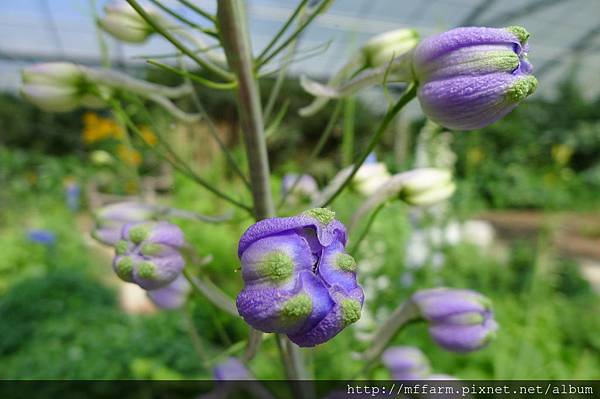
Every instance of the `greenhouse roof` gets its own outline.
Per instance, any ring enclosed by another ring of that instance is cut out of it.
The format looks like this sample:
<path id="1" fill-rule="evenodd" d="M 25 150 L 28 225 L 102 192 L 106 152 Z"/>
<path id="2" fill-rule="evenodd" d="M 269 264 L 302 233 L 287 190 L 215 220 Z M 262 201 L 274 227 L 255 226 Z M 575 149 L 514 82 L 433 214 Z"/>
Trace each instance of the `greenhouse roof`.
<path id="1" fill-rule="evenodd" d="M 371 36 L 384 31 L 401 27 L 415 27 L 423 37 L 460 25 L 483 25 L 490 26 L 523 25 L 531 32 L 530 45 L 530 58 L 535 67 L 542 92 L 550 93 L 557 82 L 576 65 L 580 68 L 578 78 L 588 95 L 596 95 L 600 89 L 598 74 L 600 63 L 600 1 L 595 0 L 337 0 L 326 14 L 317 18 L 316 22 L 302 38 L 297 61 L 291 68 L 292 73 L 302 72 L 316 77 L 328 75 L 344 62 L 350 52 Z M 0 35 L 3 39 L 0 43 L 0 90 L 14 90 L 19 84 L 18 71 L 22 66 L 34 61 L 67 59 L 92 64 L 99 64 L 100 52 L 89 2 L 80 0 L 37 0 L 18 2 L 0 2 Z M 254 50 L 260 50 L 284 21 L 298 1 L 289 0 L 249 0 L 248 7 Z M 123 45 L 109 40 L 110 53 L 114 62 L 120 64 L 143 63 L 143 59 L 135 56 L 165 53 L 172 51 L 169 46 L 157 37 L 142 46 Z M 193 18 L 191 12 L 175 0 L 163 0 L 164 4 Z M 214 9 L 216 0 L 195 0 L 207 9 Z M 97 1 L 98 10 L 107 1 Z"/>

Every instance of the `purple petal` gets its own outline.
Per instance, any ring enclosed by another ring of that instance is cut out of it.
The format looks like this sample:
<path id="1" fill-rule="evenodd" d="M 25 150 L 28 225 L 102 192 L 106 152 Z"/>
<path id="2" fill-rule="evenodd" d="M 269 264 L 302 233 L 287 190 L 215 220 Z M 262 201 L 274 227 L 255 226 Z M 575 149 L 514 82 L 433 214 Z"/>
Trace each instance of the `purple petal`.
<path id="1" fill-rule="evenodd" d="M 144 289 L 151 290 L 163 287 L 175 280 L 181 273 L 185 265 L 185 261 L 180 254 L 175 253 L 170 256 L 155 258 L 149 260 L 145 259 L 136 262 L 133 271 L 133 281 Z M 151 277 L 146 273 L 150 269 Z"/>
<path id="2" fill-rule="evenodd" d="M 179 275 L 174 281 L 164 287 L 154 290 L 147 291 L 147 294 L 154 304 L 158 307 L 164 309 L 178 309 L 184 304 L 187 296 L 191 288 L 189 283 L 186 278 L 181 275 Z"/>
<path id="3" fill-rule="evenodd" d="M 274 235 L 261 239 L 255 241 L 248 246 L 241 257 L 242 271 L 242 276 L 246 284 L 277 285 L 286 284 L 284 283 L 295 285 L 295 276 L 302 270 L 312 270 L 313 261 L 310 248 L 305 240 L 300 236 L 294 233 L 288 233 L 286 234 Z"/>
<path id="4" fill-rule="evenodd" d="M 296 286 L 290 289 L 276 288 L 257 288 L 250 286 L 241 291 L 236 302 L 239 313 L 246 322 L 258 330 L 266 332 L 289 333 L 294 333 L 305 330 L 319 321 L 333 308 L 333 303 L 325 286 L 310 272 L 304 271 L 299 274 Z"/>
<path id="5" fill-rule="evenodd" d="M 490 307 L 489 300 L 485 297 L 477 292 L 469 290 L 442 288 L 437 288 L 433 289 L 425 290 L 420 291 L 413 295 L 412 300 L 418 307 L 423 317 L 429 321 L 442 320 L 456 314 L 469 313 L 475 312 L 480 313 L 488 311 Z"/>
<path id="6" fill-rule="evenodd" d="M 321 245 L 325 247 L 331 244 L 334 240 L 338 240 L 345 244 L 346 242 L 346 230 L 342 223 L 330 217 L 320 219 L 316 217 L 315 210 L 311 210 L 297 216 L 281 218 L 271 218 L 262 220 L 250 226 L 240 239 L 238 247 L 238 256 L 241 257 L 243 253 L 251 243 L 260 239 L 273 235 L 309 227 L 314 228 L 317 233 L 317 237 Z M 332 214 L 332 211 L 324 210 Z"/>
<path id="7" fill-rule="evenodd" d="M 491 315 L 483 324 L 471 325 L 453 325 L 445 323 L 432 323 L 429 329 L 431 336 L 439 345 L 447 350 L 457 352 L 466 352 L 479 349 L 486 345 L 494 336 L 498 327 Z"/>
<path id="8" fill-rule="evenodd" d="M 402 346 L 388 348 L 382 355 L 382 360 L 384 364 L 391 372 L 393 379 L 400 380 L 407 380 L 422 379 L 429 375 L 430 369 L 429 361 L 423 353 L 418 348 Z"/>
<path id="9" fill-rule="evenodd" d="M 500 119 L 514 109 L 519 101 L 514 101 L 506 94 L 524 77 L 505 73 L 495 73 L 479 76 L 461 76 L 449 79 L 429 82 L 420 86 L 418 90 L 418 98 L 425 114 L 435 122 L 447 128 L 461 130 L 470 130 L 484 127 Z"/>
<path id="10" fill-rule="evenodd" d="M 248 370 L 244 364 L 237 359 L 232 357 L 228 357 L 226 361 L 220 363 L 214 367 L 213 372 L 215 380 L 221 381 L 234 380 L 250 380 L 254 379 L 250 374 Z"/>
<path id="11" fill-rule="evenodd" d="M 324 249 L 317 269 L 319 274 L 325 282 L 331 285 L 337 285 L 343 288 L 345 291 L 350 292 L 358 286 L 356 279 L 356 263 L 352 257 L 344 252 L 344 246 L 337 241 Z"/>
<path id="12" fill-rule="evenodd" d="M 452 51 L 469 46 L 496 44 L 507 44 L 515 46 L 518 50 L 517 53 L 521 52 L 521 44 L 516 36 L 506 29 L 502 28 L 474 27 L 460 27 L 423 40 L 415 49 L 414 60 L 415 70 L 419 70 L 424 65 Z"/>
<path id="13" fill-rule="evenodd" d="M 292 334 L 288 336 L 291 341 L 302 347 L 312 347 L 325 342 L 331 339 L 344 329 L 348 325 L 358 320 L 360 317 L 364 295 L 360 287 L 346 295 L 342 289 L 338 287 L 333 287 L 330 291 L 335 302 L 335 305 L 327 315 L 309 331 L 299 334 Z"/>

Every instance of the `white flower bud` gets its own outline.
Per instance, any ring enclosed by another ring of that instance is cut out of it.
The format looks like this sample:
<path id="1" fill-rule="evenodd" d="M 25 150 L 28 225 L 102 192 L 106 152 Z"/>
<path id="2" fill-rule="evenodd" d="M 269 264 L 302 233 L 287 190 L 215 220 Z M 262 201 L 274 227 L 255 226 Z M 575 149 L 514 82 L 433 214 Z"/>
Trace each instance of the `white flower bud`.
<path id="1" fill-rule="evenodd" d="M 353 179 L 354 186 L 358 192 L 365 196 L 370 196 L 380 187 L 389 180 L 391 176 L 384 163 L 366 163 L 359 168 Z"/>
<path id="2" fill-rule="evenodd" d="M 72 63 L 62 62 L 37 63 L 22 70 L 22 79 L 23 85 L 21 89 L 22 95 L 29 101 L 43 110 L 51 112 L 68 112 L 82 105 L 97 107 L 104 105 L 100 98 L 90 92 L 90 83 L 86 75 L 87 68 Z"/>
<path id="3" fill-rule="evenodd" d="M 376 36 L 367 41 L 361 49 L 362 54 L 364 58 L 365 66 L 370 67 L 376 67 L 384 65 L 388 63 L 395 58 L 401 56 L 416 47 L 419 41 L 419 36 L 417 32 L 411 29 L 399 29 L 397 30 L 389 31 Z"/>
<path id="4" fill-rule="evenodd" d="M 456 187 L 452 179 L 450 170 L 431 168 L 421 168 L 405 173 L 403 185 L 400 195 L 403 200 L 409 204 L 414 205 L 430 205 L 448 199 L 454 192 Z"/>
<path id="5" fill-rule="evenodd" d="M 117 39 L 129 43 L 143 43 L 154 31 L 152 27 L 138 14 L 136 10 L 123 0 L 116 0 L 104 6 L 105 16 L 99 19 L 98 24 L 102 29 Z M 152 18 L 159 18 L 156 10 L 149 8 L 144 9 Z"/>

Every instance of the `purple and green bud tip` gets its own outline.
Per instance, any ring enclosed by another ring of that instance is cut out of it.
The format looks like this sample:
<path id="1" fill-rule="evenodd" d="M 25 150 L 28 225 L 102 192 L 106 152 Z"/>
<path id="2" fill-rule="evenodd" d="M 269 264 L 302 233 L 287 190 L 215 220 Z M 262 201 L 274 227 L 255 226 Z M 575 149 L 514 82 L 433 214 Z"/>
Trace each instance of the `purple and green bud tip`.
<path id="1" fill-rule="evenodd" d="M 190 292 L 191 288 L 190 284 L 184 276 L 180 274 L 174 281 L 161 288 L 147 291 L 147 295 L 158 308 L 168 310 L 181 308 L 184 304 L 188 294 Z"/>
<path id="2" fill-rule="evenodd" d="M 413 71 L 419 84 L 418 97 L 424 112 L 433 121 L 448 128 L 460 130 L 473 130 L 489 125 L 503 117 L 534 92 L 537 86 L 537 79 L 531 74 L 533 69 L 527 58 L 529 33 L 522 27 L 513 26 L 507 28 L 467 27 L 457 28 L 424 40 L 416 47 L 413 62 Z"/>
<path id="3" fill-rule="evenodd" d="M 335 214 L 328 209 L 316 208 L 293 217 L 265 219 L 251 226 L 240 239 L 238 251 L 242 266 L 242 276 L 245 286 L 237 298 L 238 311 L 245 321 L 260 331 L 286 334 L 298 346 L 311 347 L 327 341 L 360 318 L 364 294 L 356 279 L 356 263 L 352 257 L 345 253 L 346 237 L 345 226 L 335 219 Z"/>
<path id="4" fill-rule="evenodd" d="M 429 324 L 429 332 L 434 341 L 444 349 L 455 352 L 467 352 L 477 350 L 485 346 L 495 337 L 498 326 L 494 319 L 491 302 L 488 298 L 477 292 L 463 289 L 435 288 L 420 291 L 413 295 L 412 300 L 417 307 L 421 315 Z"/>
<path id="5" fill-rule="evenodd" d="M 113 262 L 115 273 L 124 281 L 135 283 L 147 290 L 155 290 L 166 287 L 179 277 L 184 266 L 185 262 L 179 251 L 185 244 L 183 233 L 176 225 L 166 222 L 149 222 L 126 224 L 121 230 L 121 240 L 116 243 L 115 247 L 116 255 Z M 179 291 L 180 286 L 173 288 Z"/>

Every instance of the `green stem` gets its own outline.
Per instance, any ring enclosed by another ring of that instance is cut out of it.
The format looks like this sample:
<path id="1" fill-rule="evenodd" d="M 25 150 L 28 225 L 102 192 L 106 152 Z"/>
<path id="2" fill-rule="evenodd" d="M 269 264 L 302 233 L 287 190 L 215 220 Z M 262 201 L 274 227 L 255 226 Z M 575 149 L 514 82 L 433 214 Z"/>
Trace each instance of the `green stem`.
<path id="1" fill-rule="evenodd" d="M 289 27 L 296 18 L 300 13 L 304 7 L 308 2 L 308 0 L 302 0 L 292 13 L 288 18 L 284 24 L 274 36 L 264 49 L 261 52 L 257 58 L 259 60 L 265 57 L 266 55 L 276 43 L 285 33 Z"/>
<path id="2" fill-rule="evenodd" d="M 217 32 L 203 27 L 188 19 L 167 7 L 158 0 L 150 0 L 152 3 L 165 12 L 181 22 L 208 35 L 213 37 L 217 37 Z"/>
<path id="3" fill-rule="evenodd" d="M 183 77 L 188 78 L 202 85 L 211 89 L 218 90 L 231 90 L 237 86 L 237 82 L 233 81 L 227 82 L 216 82 L 188 72 L 182 71 L 167 64 L 162 63 L 151 59 L 146 61 L 150 64 L 165 70 Z"/>
<path id="4" fill-rule="evenodd" d="M 323 202 L 320 206 L 324 207 L 328 205 L 347 187 L 370 153 L 372 152 L 389 125 L 394 119 L 395 115 L 409 102 L 416 96 L 417 86 L 416 82 L 411 84 L 395 105 L 387 112 L 377 130 L 369 142 L 367 147 L 355 164 L 351 172 L 344 181 L 332 195 Z"/>
<path id="5" fill-rule="evenodd" d="M 320 153 L 325 145 L 330 136 L 337 121 L 342 108 L 342 102 L 338 102 L 329 119 L 327 125 L 320 138 L 317 144 L 307 159 L 303 163 L 301 170 L 305 171 L 308 166 L 313 163 L 313 162 Z M 294 190 L 301 180 L 302 173 L 299 173 L 289 190 L 286 191 L 278 204 L 277 209 L 281 208 L 285 203 L 289 195 Z"/>
<path id="6" fill-rule="evenodd" d="M 355 122 L 354 124 L 356 105 L 356 99 L 353 97 L 349 97 L 344 100 L 344 115 L 343 124 L 342 147 L 342 164 L 344 167 L 351 164 L 354 156 L 354 144 Z"/>
<path id="7" fill-rule="evenodd" d="M 212 193 L 234 205 L 251 213 L 251 208 L 237 200 L 222 192 L 218 189 L 214 187 L 200 176 L 183 160 L 179 156 L 170 146 L 166 141 L 162 139 L 162 135 L 157 134 L 161 144 L 164 148 L 167 155 L 165 158 L 173 167 L 183 173 L 187 177 L 193 180 Z M 137 135 L 143 139 L 143 135 L 142 134 L 118 102 L 113 102 L 112 106 L 124 121 L 129 128 Z M 173 157 L 172 161 L 169 157 Z"/>
<path id="8" fill-rule="evenodd" d="M 415 321 L 419 316 L 418 310 L 412 301 L 408 300 L 396 308 L 390 315 L 386 321 L 375 334 L 372 340 L 373 344 L 368 350 L 363 353 L 362 357 L 364 364 L 361 374 L 363 374 L 370 369 L 370 368 L 383 352 L 389 343 L 399 331 L 409 323 Z"/>
<path id="9" fill-rule="evenodd" d="M 204 17 L 214 23 L 216 23 L 217 22 L 216 17 L 202 9 L 191 2 L 187 0 L 178 0 L 178 1 L 192 10 L 198 14 Z"/>
<path id="10" fill-rule="evenodd" d="M 354 257 L 358 250 L 361 243 L 367 235 L 374 221 L 380 210 L 384 208 L 385 204 L 386 203 L 382 203 L 373 211 L 369 218 L 365 227 L 358 238 L 353 244 L 348 252 Z"/>
<path id="11" fill-rule="evenodd" d="M 258 84 L 255 78 L 245 11 L 243 2 L 239 0 L 220 0 L 218 3 L 217 16 L 219 23 L 222 40 L 229 66 L 237 77 L 238 85 L 237 91 L 239 116 L 248 158 L 254 205 L 254 212 L 257 220 L 268 218 L 275 216 L 275 210 L 271 194 L 269 165 Z"/>
<path id="12" fill-rule="evenodd" d="M 216 285 L 206 278 L 197 278 L 192 275 L 188 269 L 184 269 L 183 274 L 191 285 L 193 289 L 205 297 L 217 307 L 229 314 L 237 317 L 238 315 L 237 309 L 232 299 L 220 290 Z"/>
<path id="13" fill-rule="evenodd" d="M 315 10 L 307 17 L 305 21 L 297 27 L 294 31 L 285 41 L 269 54 L 262 57 L 259 57 L 256 61 L 256 69 L 259 70 L 261 66 L 267 63 L 284 49 L 291 43 L 303 32 L 306 28 L 325 8 L 329 6 L 332 0 L 323 0 Z"/>
<path id="14" fill-rule="evenodd" d="M 158 33 L 183 53 L 189 57 L 202 67 L 222 77 L 227 80 L 233 79 L 230 73 L 213 64 L 212 63 L 197 56 L 195 52 L 189 49 L 180 41 L 166 29 L 154 20 L 140 5 L 136 0 L 126 0 L 150 26 Z"/>

